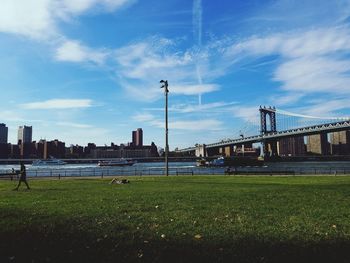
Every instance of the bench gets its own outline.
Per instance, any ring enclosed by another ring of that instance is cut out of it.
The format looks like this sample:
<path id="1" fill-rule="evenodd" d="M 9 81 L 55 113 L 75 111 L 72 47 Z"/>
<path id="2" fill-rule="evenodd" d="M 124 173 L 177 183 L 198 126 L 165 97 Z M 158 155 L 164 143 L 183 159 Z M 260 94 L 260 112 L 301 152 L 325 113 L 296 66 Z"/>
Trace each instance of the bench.
<path id="1" fill-rule="evenodd" d="M 192 170 L 190 171 L 176 171 L 176 175 L 178 176 L 179 175 L 192 175 L 193 177 L 193 171 Z"/>

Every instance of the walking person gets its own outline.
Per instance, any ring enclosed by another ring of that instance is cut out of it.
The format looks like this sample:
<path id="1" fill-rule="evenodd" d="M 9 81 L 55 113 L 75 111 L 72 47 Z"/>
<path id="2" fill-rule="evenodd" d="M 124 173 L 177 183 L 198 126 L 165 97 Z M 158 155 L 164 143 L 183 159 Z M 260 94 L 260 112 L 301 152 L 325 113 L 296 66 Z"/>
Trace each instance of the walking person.
<path id="1" fill-rule="evenodd" d="M 19 181 L 17 186 L 14 190 L 18 191 L 20 184 L 21 186 L 21 182 L 24 182 L 26 185 L 28 190 L 30 189 L 29 185 L 26 179 L 26 168 L 23 162 L 21 162 L 20 165 L 21 166 L 20 169 L 20 176 Z"/>

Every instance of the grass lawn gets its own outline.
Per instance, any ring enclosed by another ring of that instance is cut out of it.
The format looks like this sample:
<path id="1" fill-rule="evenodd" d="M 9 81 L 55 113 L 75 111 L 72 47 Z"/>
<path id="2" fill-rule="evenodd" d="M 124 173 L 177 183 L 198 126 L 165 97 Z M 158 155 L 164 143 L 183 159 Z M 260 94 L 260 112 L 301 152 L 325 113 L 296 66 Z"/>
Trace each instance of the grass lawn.
<path id="1" fill-rule="evenodd" d="M 29 180 L 32 190 L 27 191 L 23 185 L 18 192 L 12 190 L 16 183 L 9 181 L 0 180 L 0 262 L 299 262 L 350 262 L 350 177 L 243 177 L 221 176 L 179 176 L 177 177 L 129 177 L 131 183 L 126 185 L 110 185 L 108 179 Z"/>

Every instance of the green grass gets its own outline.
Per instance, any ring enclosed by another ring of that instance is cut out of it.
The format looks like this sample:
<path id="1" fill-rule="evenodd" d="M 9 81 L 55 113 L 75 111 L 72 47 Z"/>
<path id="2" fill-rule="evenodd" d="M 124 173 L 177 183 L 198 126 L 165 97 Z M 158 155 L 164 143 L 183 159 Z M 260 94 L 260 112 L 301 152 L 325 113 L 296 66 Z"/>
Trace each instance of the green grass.
<path id="1" fill-rule="evenodd" d="M 110 185 L 108 179 L 30 180 L 31 191 L 27 191 L 24 186 L 17 192 L 12 190 L 16 183 L 9 181 L 0 181 L 0 262 L 181 262 L 350 262 L 350 177 L 278 177 L 181 176 L 177 177 L 158 177 L 128 178 L 132 182 L 127 185 Z"/>

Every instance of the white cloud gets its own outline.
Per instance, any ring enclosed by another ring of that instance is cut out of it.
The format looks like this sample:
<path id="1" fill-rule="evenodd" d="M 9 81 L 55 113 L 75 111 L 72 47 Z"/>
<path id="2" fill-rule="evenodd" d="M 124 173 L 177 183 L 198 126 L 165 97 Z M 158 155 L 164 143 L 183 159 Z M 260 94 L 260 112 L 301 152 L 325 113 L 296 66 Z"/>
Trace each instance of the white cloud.
<path id="1" fill-rule="evenodd" d="M 350 94 L 350 85 L 349 87 L 350 79 L 349 73 L 350 67 L 350 61 L 327 57 L 317 57 L 305 57 L 289 60 L 281 64 L 275 71 L 273 80 L 283 82 L 282 88 L 289 91 L 310 92 L 316 93 L 319 92 L 324 92 Z"/>
<path id="2" fill-rule="evenodd" d="M 316 117 L 320 119 L 328 119 L 331 117 L 340 117 L 340 118 L 344 117 L 339 112 L 345 109 L 348 109 L 350 104 L 350 99 L 344 98 L 338 98 L 334 99 L 321 99 L 314 101 L 311 102 L 308 106 L 300 107 L 299 107 L 289 110 L 293 112 L 304 113 L 301 115 L 305 115 L 310 116 L 315 118 Z"/>
<path id="3" fill-rule="evenodd" d="M 51 99 L 53 100 L 49 100 L 40 102 L 35 102 L 23 104 L 21 106 L 25 109 L 64 109 L 83 108 L 87 108 L 92 106 L 92 101 L 88 99 Z"/>
<path id="4" fill-rule="evenodd" d="M 350 49 L 350 33 L 348 29 L 344 27 L 335 27 L 331 28 L 324 28 L 306 31 L 298 31 L 276 34 L 264 37 L 254 37 L 250 39 L 233 45 L 226 50 L 227 54 L 234 55 L 240 54 L 246 52 L 256 55 L 262 55 L 279 54 L 285 57 L 294 57 L 324 55 L 340 51 L 345 51 Z"/>
<path id="5" fill-rule="evenodd" d="M 111 12 L 124 5 L 134 1 L 126 0 L 63 0 L 56 4 L 61 7 L 61 9 L 67 13 L 78 14 L 80 14 L 89 10 L 93 8 L 99 8 L 107 12 Z"/>
<path id="6" fill-rule="evenodd" d="M 55 23 L 51 8 L 52 0 L 28 0 L 24 1 L 20 0 L 2 0 L 0 4 L 0 31 L 3 32 L 22 35 L 38 39 L 41 39 L 46 37 L 53 32 L 57 32 L 56 31 Z"/>
<path id="7" fill-rule="evenodd" d="M 156 77 L 158 79 L 161 75 L 166 76 L 170 79 L 174 79 L 178 78 L 182 79 L 191 76 L 191 73 L 187 71 L 189 66 L 193 65 L 193 56 L 187 52 L 181 54 L 176 51 L 172 52 L 171 49 L 174 44 L 172 40 L 157 37 L 153 37 L 141 42 L 120 48 L 115 51 L 115 57 L 117 61 L 121 66 L 122 75 L 127 78 L 134 79 L 143 79 Z"/>
<path id="8" fill-rule="evenodd" d="M 58 26 L 58 22 L 63 19 L 65 20 L 69 19 L 73 16 L 79 15 L 90 10 L 105 12 L 111 12 L 127 4 L 135 2 L 135 0 L 52 0 L 2 0 L 0 4 L 0 32 L 16 34 L 35 39 L 46 39 L 60 35 Z"/>
<path id="9" fill-rule="evenodd" d="M 58 122 L 54 124 L 61 126 L 76 128 L 81 129 L 89 129 L 94 127 L 92 126 L 87 124 L 83 124 L 70 122 Z"/>
<path id="10" fill-rule="evenodd" d="M 133 116 L 133 120 L 134 120 L 138 122 L 146 122 L 155 120 L 155 116 L 149 113 L 141 113 L 137 114 Z"/>
<path id="11" fill-rule="evenodd" d="M 278 106 L 283 106 L 293 104 L 295 103 L 303 97 L 305 95 L 301 92 L 290 92 L 292 93 L 288 93 L 281 96 L 274 96 L 272 100 L 273 104 L 273 105 Z"/>
<path id="12" fill-rule="evenodd" d="M 234 117 L 240 118 L 247 122 L 254 124 L 256 124 L 260 122 L 259 115 L 259 108 L 254 106 L 247 107 L 242 105 L 243 106 L 238 106 L 232 107 L 232 113 Z"/>
<path id="13" fill-rule="evenodd" d="M 94 50 L 81 44 L 79 41 L 66 40 L 61 46 L 57 48 L 55 55 L 56 60 L 60 61 L 77 62 L 91 62 L 99 65 L 103 64 L 106 58 L 107 58 L 108 52 L 105 50 Z"/>
<path id="14" fill-rule="evenodd" d="M 290 92 L 314 93 L 349 94 L 350 90 L 348 83 L 350 83 L 350 64 L 347 59 L 350 52 L 350 30 L 345 27 L 334 27 L 305 31 L 291 32 L 280 34 L 275 34 L 261 38 L 255 37 L 249 40 L 235 44 L 226 50 L 225 54 L 230 57 L 241 57 L 241 59 L 247 56 L 260 57 L 271 55 L 276 55 L 280 56 L 280 63 L 273 74 L 272 80 L 277 81 L 282 83 L 281 88 Z"/>

